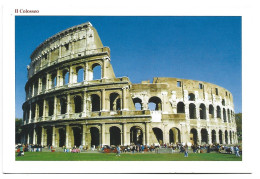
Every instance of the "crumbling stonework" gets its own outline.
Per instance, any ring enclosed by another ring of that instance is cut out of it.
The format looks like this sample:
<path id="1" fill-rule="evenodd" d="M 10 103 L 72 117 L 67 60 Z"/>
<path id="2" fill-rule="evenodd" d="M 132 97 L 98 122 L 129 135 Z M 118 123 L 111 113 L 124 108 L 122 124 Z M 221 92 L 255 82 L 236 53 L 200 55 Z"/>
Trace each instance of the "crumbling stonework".
<path id="1" fill-rule="evenodd" d="M 237 137 L 232 93 L 223 88 L 213 84 L 200 81 L 172 78 L 154 78 L 152 83 L 144 81 L 140 84 L 132 84 L 127 77 L 116 78 L 110 61 L 110 51 L 108 47 L 104 47 L 94 27 L 88 22 L 65 30 L 51 37 L 38 46 L 31 56 L 31 62 L 28 66 L 28 80 L 25 86 L 26 94 L 26 100 L 23 106 L 24 115 L 23 120 L 23 143 L 50 145 L 57 147 L 65 146 L 69 147 L 83 145 L 89 147 L 95 145 L 127 145 L 131 143 L 148 145 L 168 143 L 209 144 L 215 143 L 226 144 L 237 144 Z M 101 70 L 100 80 L 95 78 L 95 71 L 99 66 Z"/>

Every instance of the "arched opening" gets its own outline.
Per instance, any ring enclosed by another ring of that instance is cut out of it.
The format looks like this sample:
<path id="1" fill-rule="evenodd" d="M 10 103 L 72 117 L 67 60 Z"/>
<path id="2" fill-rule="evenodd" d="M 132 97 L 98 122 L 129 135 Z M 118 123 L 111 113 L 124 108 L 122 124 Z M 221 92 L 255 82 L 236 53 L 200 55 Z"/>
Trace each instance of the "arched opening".
<path id="1" fill-rule="evenodd" d="M 67 102 L 66 98 L 60 98 L 60 108 L 61 114 L 65 114 L 67 111 Z"/>
<path id="2" fill-rule="evenodd" d="M 96 64 L 98 63 L 94 64 L 92 67 L 93 75 L 93 80 L 101 79 L 102 77 L 102 70 L 100 64 Z"/>
<path id="3" fill-rule="evenodd" d="M 189 93 L 188 98 L 189 101 L 195 101 L 195 95 L 193 93 Z"/>
<path id="4" fill-rule="evenodd" d="M 32 119 L 35 118 L 35 110 L 36 106 L 34 102 L 31 106 L 31 117 Z"/>
<path id="5" fill-rule="evenodd" d="M 64 70 L 63 73 L 63 85 L 67 85 L 69 82 L 69 71 L 68 70 Z"/>
<path id="6" fill-rule="evenodd" d="M 99 129 L 96 127 L 92 127 L 90 128 L 91 138 L 91 146 L 95 145 L 94 146 L 96 147 L 100 145 L 100 143 L 99 139 L 100 139 L 99 133 Z"/>
<path id="7" fill-rule="evenodd" d="M 74 146 L 79 147 L 81 144 L 82 135 L 81 128 L 79 127 L 73 127 L 72 130 L 73 128 L 74 140 Z"/>
<path id="8" fill-rule="evenodd" d="M 54 99 L 49 99 L 48 102 L 48 115 L 51 116 L 54 114 Z"/>
<path id="9" fill-rule="evenodd" d="M 153 111 L 161 111 L 162 109 L 162 103 L 160 98 L 158 97 L 151 97 L 148 102 L 148 108 Z"/>
<path id="10" fill-rule="evenodd" d="M 227 109 L 228 119 L 229 124 L 231 122 L 230 119 L 230 111 L 231 110 Z"/>
<path id="11" fill-rule="evenodd" d="M 208 131 L 205 129 L 201 129 L 201 143 L 204 144 L 202 143 L 207 144 L 208 144 Z"/>
<path id="12" fill-rule="evenodd" d="M 136 110 L 142 110 L 142 100 L 139 98 L 135 98 L 134 97 L 133 102 L 135 106 Z"/>
<path id="13" fill-rule="evenodd" d="M 225 106 L 225 101 L 226 100 L 222 99 L 222 105 Z"/>
<path id="14" fill-rule="evenodd" d="M 206 108 L 204 104 L 200 104 L 200 119 L 206 119 Z"/>
<path id="15" fill-rule="evenodd" d="M 219 130 L 219 143 L 222 144 L 223 144 L 223 139 L 222 138 L 223 134 L 221 130 Z"/>
<path id="16" fill-rule="evenodd" d="M 195 104 L 191 103 L 189 105 L 189 115 L 190 119 L 196 119 L 196 108 Z"/>
<path id="17" fill-rule="evenodd" d="M 228 144 L 228 133 L 226 129 L 225 134 L 225 143 Z"/>
<path id="18" fill-rule="evenodd" d="M 83 67 L 80 66 L 76 68 L 77 79 L 77 83 L 85 81 L 84 80 L 84 71 Z"/>
<path id="19" fill-rule="evenodd" d="M 214 130 L 212 130 L 211 135 L 212 139 L 212 143 L 215 144 L 216 142 L 216 131 Z"/>
<path id="20" fill-rule="evenodd" d="M 38 94 L 38 79 L 34 84 L 34 96 Z"/>
<path id="21" fill-rule="evenodd" d="M 198 137 L 197 130 L 193 128 L 192 128 L 190 132 L 190 141 L 193 145 L 197 145 L 198 143 Z"/>
<path id="22" fill-rule="evenodd" d="M 180 130 L 179 129 L 174 127 L 175 128 L 171 128 L 169 131 L 169 142 L 174 144 L 182 142 L 181 141 Z"/>
<path id="23" fill-rule="evenodd" d="M 185 106 L 183 102 L 178 102 L 177 107 L 177 113 L 185 113 Z"/>
<path id="24" fill-rule="evenodd" d="M 100 111 L 100 97 L 96 94 L 92 94 L 91 97 L 91 102 L 92 112 L 99 111 Z"/>
<path id="25" fill-rule="evenodd" d="M 220 118 L 221 120 L 221 110 L 219 106 L 217 106 L 217 118 Z"/>
<path id="26" fill-rule="evenodd" d="M 121 102 L 120 95 L 117 93 L 111 93 L 110 96 L 110 110 L 112 111 L 121 110 Z"/>
<path id="27" fill-rule="evenodd" d="M 120 128 L 119 128 L 115 126 L 111 127 L 110 128 L 110 145 L 121 145 L 121 132 Z"/>
<path id="28" fill-rule="evenodd" d="M 46 130 L 47 136 L 47 146 L 51 146 L 52 144 L 52 136 L 53 130 L 52 132 L 52 127 L 48 127 Z"/>
<path id="29" fill-rule="evenodd" d="M 41 99 L 38 104 L 39 108 L 39 117 L 42 117 L 43 115 L 43 101 Z"/>
<path id="30" fill-rule="evenodd" d="M 36 140 L 36 144 L 39 144 L 37 145 L 41 144 L 41 138 L 42 136 L 41 135 L 42 129 L 37 127 L 36 129 L 36 133 L 37 137 Z"/>
<path id="31" fill-rule="evenodd" d="M 42 92 L 46 90 L 46 77 L 43 77 L 42 80 Z"/>
<path id="32" fill-rule="evenodd" d="M 56 73 L 52 74 L 51 76 L 52 84 L 51 82 L 52 88 L 56 88 L 54 87 L 57 86 L 57 77 Z"/>
<path id="33" fill-rule="evenodd" d="M 226 111 L 224 107 L 223 110 L 223 118 L 224 122 L 227 122 L 226 117 Z"/>
<path id="34" fill-rule="evenodd" d="M 209 114 L 210 118 L 214 118 L 214 109 L 213 105 L 210 104 L 209 107 L 209 112 L 210 116 Z"/>
<path id="35" fill-rule="evenodd" d="M 82 112 L 82 98 L 79 96 L 75 96 L 74 98 L 75 112 L 75 113 L 79 113 Z"/>
<path id="36" fill-rule="evenodd" d="M 66 141 L 66 133 L 64 128 L 60 128 L 59 131 L 59 147 L 62 147 L 66 145 L 65 143 Z"/>
<path id="37" fill-rule="evenodd" d="M 134 143 L 136 145 L 140 144 L 141 146 L 143 143 L 143 132 L 141 128 L 136 126 L 132 126 L 134 127 L 131 127 L 130 132 L 130 143 Z"/>
<path id="38" fill-rule="evenodd" d="M 160 128 L 156 128 L 156 127 L 152 129 L 154 134 L 156 138 L 158 143 L 161 145 L 163 144 L 163 133 L 161 129 Z"/>

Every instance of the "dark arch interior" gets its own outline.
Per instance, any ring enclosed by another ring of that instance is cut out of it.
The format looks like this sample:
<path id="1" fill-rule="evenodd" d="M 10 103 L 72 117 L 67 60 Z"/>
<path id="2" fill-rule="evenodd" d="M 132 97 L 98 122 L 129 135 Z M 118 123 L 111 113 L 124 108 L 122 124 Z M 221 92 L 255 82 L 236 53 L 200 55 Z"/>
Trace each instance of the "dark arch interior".
<path id="1" fill-rule="evenodd" d="M 100 139 L 99 133 L 99 129 L 95 127 L 91 127 L 90 129 L 91 137 L 91 146 L 95 145 L 95 147 L 100 145 L 99 137 Z"/>
<path id="2" fill-rule="evenodd" d="M 153 128 L 152 131 L 153 129 L 153 133 L 154 133 L 159 144 L 163 144 L 163 133 L 161 129 L 157 128 Z"/>
<path id="3" fill-rule="evenodd" d="M 82 134 L 81 129 L 80 127 L 73 127 L 72 130 L 73 128 L 74 140 L 74 145 L 78 147 L 81 145 Z"/>
<path id="4" fill-rule="evenodd" d="M 120 97 L 118 93 L 114 93 L 110 94 L 110 110 L 112 111 L 121 110 L 121 104 Z"/>
<path id="5" fill-rule="evenodd" d="M 191 132 L 191 136 L 189 137 L 191 137 L 191 141 L 193 141 L 193 144 L 196 145 L 197 145 L 198 141 L 198 137 L 197 130 L 193 128 L 192 130 L 191 128 L 190 134 Z"/>
<path id="6" fill-rule="evenodd" d="M 66 133 L 64 128 L 60 128 L 59 131 L 59 147 L 61 147 L 65 146 L 66 138 Z"/>
<path id="7" fill-rule="evenodd" d="M 92 112 L 96 111 L 100 111 L 100 97 L 98 95 L 94 94 L 92 95 L 91 96 Z"/>
<path id="8" fill-rule="evenodd" d="M 185 106 L 183 102 L 179 102 L 177 105 L 177 113 L 185 113 Z"/>
<path id="9" fill-rule="evenodd" d="M 134 143 L 135 145 L 139 144 L 142 145 L 143 143 L 143 132 L 141 128 L 137 127 L 135 127 L 135 126 L 131 128 L 130 131 L 130 143 Z"/>
<path id="10" fill-rule="evenodd" d="M 121 145 L 121 132 L 119 128 L 114 126 L 110 128 L 110 145 Z"/>
<path id="11" fill-rule="evenodd" d="M 193 93 L 189 93 L 188 98 L 189 101 L 195 101 L 195 95 Z"/>
<path id="12" fill-rule="evenodd" d="M 196 119 L 196 108 L 195 104 L 191 103 L 190 105 L 189 103 L 189 115 L 190 119 Z"/>
<path id="13" fill-rule="evenodd" d="M 150 98 L 148 104 L 149 102 L 148 106 L 150 110 L 162 111 L 160 110 L 162 110 L 162 106 L 161 99 L 158 97 L 152 97 Z"/>
<path id="14" fill-rule="evenodd" d="M 82 112 L 82 101 L 80 96 L 75 96 L 74 99 L 75 109 L 75 113 L 79 113 Z"/>

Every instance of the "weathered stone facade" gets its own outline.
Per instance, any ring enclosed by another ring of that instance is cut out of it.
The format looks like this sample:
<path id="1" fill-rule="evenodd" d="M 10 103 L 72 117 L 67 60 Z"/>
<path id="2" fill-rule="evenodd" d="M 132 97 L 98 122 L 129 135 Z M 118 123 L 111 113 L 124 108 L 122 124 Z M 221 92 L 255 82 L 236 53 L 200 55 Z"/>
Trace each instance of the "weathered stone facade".
<path id="1" fill-rule="evenodd" d="M 23 120 L 23 143 L 50 145 L 57 147 L 65 146 L 69 147 L 82 145 L 86 146 L 99 145 L 128 145 L 132 143 L 139 144 L 180 143 L 213 144 L 211 143 L 232 144 L 237 143 L 236 124 L 235 125 L 233 98 L 231 93 L 222 87 L 209 83 L 199 81 L 173 78 L 154 78 L 152 83 L 144 81 L 140 84 L 132 84 L 127 77 L 116 78 L 110 60 L 110 51 L 108 47 L 104 47 L 94 27 L 88 22 L 65 30 L 51 37 L 38 46 L 31 56 L 31 62 L 28 68 L 28 80 L 25 86 L 26 94 L 26 100 L 23 106 L 24 115 Z M 101 79 L 94 79 L 96 66 L 101 68 Z"/>

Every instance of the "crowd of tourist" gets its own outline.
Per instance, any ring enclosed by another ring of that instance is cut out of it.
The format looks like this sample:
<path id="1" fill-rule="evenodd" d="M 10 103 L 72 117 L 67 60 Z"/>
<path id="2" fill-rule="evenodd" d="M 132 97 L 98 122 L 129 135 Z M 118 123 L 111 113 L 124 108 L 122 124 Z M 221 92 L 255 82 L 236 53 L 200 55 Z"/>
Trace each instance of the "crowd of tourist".
<path id="1" fill-rule="evenodd" d="M 242 151 L 241 152 L 241 147 L 237 145 L 234 146 L 230 145 L 211 144 L 197 145 L 192 145 L 190 146 L 186 144 L 181 143 L 178 143 L 174 144 L 162 144 L 164 145 L 157 144 L 149 145 L 133 144 L 125 146 L 113 146 L 115 145 L 109 146 L 110 145 L 99 146 L 95 147 L 95 146 L 90 147 L 91 151 L 95 151 L 107 153 L 117 153 L 118 156 L 120 156 L 120 153 L 138 153 L 151 152 L 160 153 L 161 149 L 167 149 L 166 153 L 167 152 L 171 151 L 171 153 L 184 153 L 184 156 L 187 157 L 189 152 L 198 153 L 208 153 L 212 152 L 227 153 L 234 154 L 238 157 L 241 155 Z M 46 146 L 42 146 L 39 144 L 17 144 L 16 147 L 18 154 L 18 156 L 21 156 L 25 154 L 22 152 L 42 152 L 43 148 L 46 148 L 54 153 L 55 149 L 50 145 Z M 81 145 L 79 146 L 75 146 L 71 148 L 69 147 L 63 146 L 62 149 L 63 152 L 79 153 L 83 151 L 88 151 L 89 147 Z"/>

